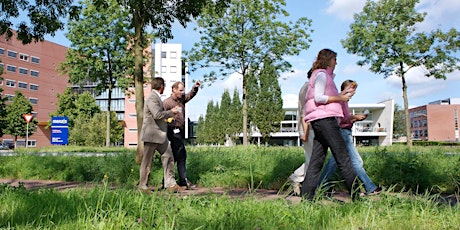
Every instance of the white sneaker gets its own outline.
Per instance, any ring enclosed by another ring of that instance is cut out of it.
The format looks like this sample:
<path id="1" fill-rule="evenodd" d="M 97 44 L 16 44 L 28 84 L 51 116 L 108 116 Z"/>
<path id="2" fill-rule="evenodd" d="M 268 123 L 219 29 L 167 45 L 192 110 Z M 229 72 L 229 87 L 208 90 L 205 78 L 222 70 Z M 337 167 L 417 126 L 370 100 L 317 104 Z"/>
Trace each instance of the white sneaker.
<path id="1" fill-rule="evenodd" d="M 293 191 L 295 195 L 300 196 L 301 194 L 301 187 L 299 182 L 294 182 L 292 183 L 293 189 Z"/>

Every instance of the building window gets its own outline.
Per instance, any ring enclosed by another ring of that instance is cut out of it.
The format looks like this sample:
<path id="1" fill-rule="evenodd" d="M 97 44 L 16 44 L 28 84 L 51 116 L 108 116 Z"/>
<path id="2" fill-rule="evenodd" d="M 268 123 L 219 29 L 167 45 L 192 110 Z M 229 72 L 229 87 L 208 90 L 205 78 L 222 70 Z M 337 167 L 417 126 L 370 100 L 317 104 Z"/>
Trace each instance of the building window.
<path id="1" fill-rule="evenodd" d="M 166 58 L 166 53 L 167 52 L 163 51 L 161 53 L 161 58 Z"/>
<path id="2" fill-rule="evenodd" d="M 7 94 L 4 96 L 8 99 L 6 100 L 10 102 L 13 101 L 13 99 L 14 95 Z"/>
<path id="3" fill-rule="evenodd" d="M 19 67 L 19 73 L 24 75 L 28 75 L 28 69 Z"/>
<path id="4" fill-rule="evenodd" d="M 36 98 L 29 98 L 29 100 L 33 105 L 37 105 L 38 103 L 38 99 Z"/>
<path id="5" fill-rule="evenodd" d="M 168 72 L 167 71 L 167 67 L 166 66 L 162 66 L 161 68 L 161 72 L 164 73 Z"/>
<path id="6" fill-rule="evenodd" d="M 176 73 L 177 71 L 177 67 L 175 66 L 171 66 L 170 69 L 171 74 L 172 73 Z"/>
<path id="7" fill-rule="evenodd" d="M 25 54 L 21 54 L 20 52 L 19 57 L 19 59 L 23 61 L 29 61 L 29 55 Z"/>
<path id="8" fill-rule="evenodd" d="M 137 117 L 136 113 L 130 113 L 129 116 L 131 118 L 133 118 Z"/>
<path id="9" fill-rule="evenodd" d="M 128 131 L 131 132 L 136 132 L 139 130 L 136 128 L 129 128 Z"/>
<path id="10" fill-rule="evenodd" d="M 17 58 L 17 52 L 8 50 L 8 57 L 15 58 Z"/>
<path id="11" fill-rule="evenodd" d="M 4 55 L 5 50 L 2 48 L 0 48 L 0 55 Z"/>
<path id="12" fill-rule="evenodd" d="M 31 62 L 34 63 L 39 64 L 40 62 L 40 58 L 36 57 L 31 56 L 33 57 L 31 57 Z"/>
<path id="13" fill-rule="evenodd" d="M 16 84 L 17 83 L 13 80 L 8 80 L 7 78 L 5 85 L 9 87 L 13 87 L 14 88 Z"/>
<path id="14" fill-rule="evenodd" d="M 27 89 L 27 83 L 23 82 L 18 82 L 18 88 L 25 89 Z"/>
<path id="15" fill-rule="evenodd" d="M 172 59 L 176 59 L 177 57 L 177 52 L 175 51 L 171 51 L 170 54 L 170 58 Z"/>
<path id="16" fill-rule="evenodd" d="M 34 91 L 38 91 L 39 87 L 38 85 L 34 84 L 30 84 L 30 90 Z"/>
<path id="17" fill-rule="evenodd" d="M 30 75 L 33 77 L 38 77 L 39 76 L 39 72 L 34 70 L 30 70 Z"/>
<path id="18" fill-rule="evenodd" d="M 7 70 L 8 72 L 12 72 L 16 73 L 16 66 L 8 65 L 7 66 Z"/>
<path id="19" fill-rule="evenodd" d="M 134 99 L 129 99 L 128 101 L 129 103 L 133 103 L 133 104 L 137 101 Z"/>

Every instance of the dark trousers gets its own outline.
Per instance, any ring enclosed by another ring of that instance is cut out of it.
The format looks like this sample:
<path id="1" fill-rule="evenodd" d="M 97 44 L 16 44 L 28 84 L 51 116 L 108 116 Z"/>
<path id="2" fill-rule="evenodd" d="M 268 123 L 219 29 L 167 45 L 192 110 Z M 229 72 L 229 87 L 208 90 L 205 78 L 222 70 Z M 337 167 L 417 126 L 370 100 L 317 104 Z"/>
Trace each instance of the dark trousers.
<path id="1" fill-rule="evenodd" d="M 302 197 L 312 200 L 315 195 L 320 175 L 327 153 L 328 148 L 330 148 L 333 156 L 335 159 L 345 181 L 346 186 L 353 200 L 358 196 L 358 189 L 357 176 L 352 165 L 347 149 L 346 144 L 341 134 L 339 125 L 336 118 L 331 117 L 317 120 L 310 122 L 315 134 L 311 158 L 302 186 L 301 193 Z"/>
<path id="2" fill-rule="evenodd" d="M 181 186 L 186 186 L 186 161 L 187 155 L 184 142 L 185 137 L 184 128 L 178 128 L 180 132 L 175 134 L 173 130 L 177 128 L 170 126 L 168 127 L 168 131 L 167 133 L 169 141 L 170 141 L 175 163 L 177 164 L 177 168 L 179 177 L 179 183 L 177 183 Z"/>

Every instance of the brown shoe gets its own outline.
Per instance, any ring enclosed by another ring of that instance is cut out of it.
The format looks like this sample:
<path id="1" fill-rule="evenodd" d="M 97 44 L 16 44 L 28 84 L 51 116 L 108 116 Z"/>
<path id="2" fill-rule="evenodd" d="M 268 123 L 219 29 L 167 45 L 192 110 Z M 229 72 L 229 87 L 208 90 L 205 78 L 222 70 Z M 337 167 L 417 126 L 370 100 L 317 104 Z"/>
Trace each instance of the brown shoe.
<path id="1" fill-rule="evenodd" d="M 146 186 L 139 186 L 138 189 L 139 191 L 146 194 L 150 194 L 154 192 Z"/>
<path id="2" fill-rule="evenodd" d="M 185 184 L 180 184 L 181 187 L 184 187 L 188 190 L 193 190 L 197 188 L 197 185 L 196 185 L 192 183 L 186 178 L 185 180 Z"/>

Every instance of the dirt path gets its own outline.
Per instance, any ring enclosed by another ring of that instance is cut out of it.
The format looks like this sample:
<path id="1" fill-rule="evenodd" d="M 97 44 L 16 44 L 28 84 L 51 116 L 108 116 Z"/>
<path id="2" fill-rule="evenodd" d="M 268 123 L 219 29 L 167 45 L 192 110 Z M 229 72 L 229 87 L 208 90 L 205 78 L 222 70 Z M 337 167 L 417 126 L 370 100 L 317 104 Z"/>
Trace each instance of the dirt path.
<path id="1" fill-rule="evenodd" d="M 224 195 L 236 198 L 243 198 L 249 195 L 265 200 L 284 199 L 294 204 L 297 204 L 301 202 L 301 198 L 297 196 L 290 196 L 284 192 L 280 192 L 276 190 L 258 189 L 254 191 L 250 191 L 249 189 L 241 188 L 234 188 L 230 189 L 226 188 L 208 188 L 198 187 L 197 189 L 191 190 L 182 189 L 175 193 L 180 196 L 195 195 L 204 195 L 213 194 Z M 44 189 L 53 189 L 60 190 L 84 187 L 90 188 L 94 186 L 94 184 L 90 183 L 67 182 L 44 180 L 30 180 L 16 179 L 0 178 L 0 184 L 7 184 L 11 186 L 18 187 L 21 183 L 27 190 Z M 441 203 L 446 203 L 452 206 L 458 205 L 460 200 L 460 196 L 455 194 L 449 195 L 440 196 L 438 200 Z M 349 203 L 351 199 L 347 192 L 334 192 L 333 198 L 339 201 Z M 396 195 L 402 195 L 399 193 L 393 193 Z M 378 199 L 378 195 L 374 198 Z"/>

